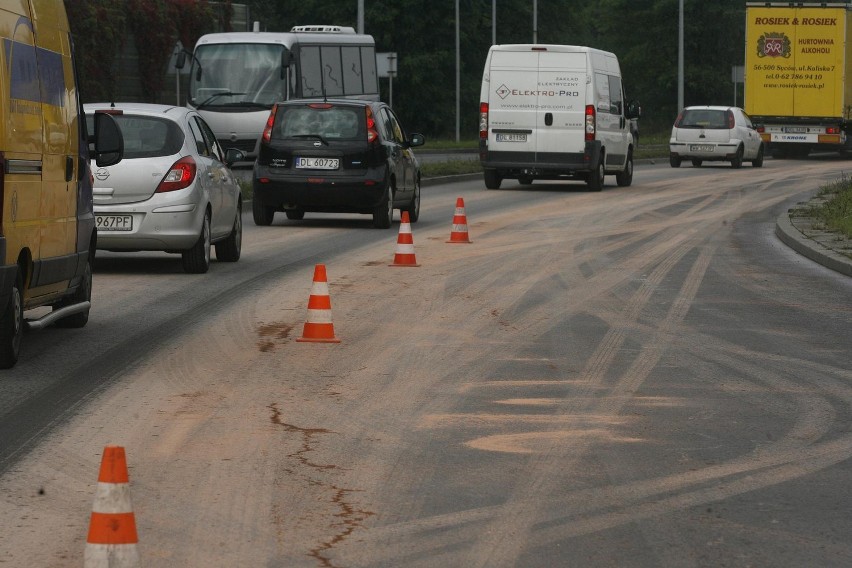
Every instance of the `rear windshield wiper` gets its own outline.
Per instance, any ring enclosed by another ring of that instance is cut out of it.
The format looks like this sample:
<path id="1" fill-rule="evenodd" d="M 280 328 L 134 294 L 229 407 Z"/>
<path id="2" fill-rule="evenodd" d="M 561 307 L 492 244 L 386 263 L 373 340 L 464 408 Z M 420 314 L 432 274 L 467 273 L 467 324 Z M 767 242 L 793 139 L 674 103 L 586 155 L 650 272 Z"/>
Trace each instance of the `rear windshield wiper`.
<path id="1" fill-rule="evenodd" d="M 328 141 L 324 137 L 319 134 L 299 134 L 290 136 L 293 138 L 317 139 L 327 146 L 329 145 Z"/>

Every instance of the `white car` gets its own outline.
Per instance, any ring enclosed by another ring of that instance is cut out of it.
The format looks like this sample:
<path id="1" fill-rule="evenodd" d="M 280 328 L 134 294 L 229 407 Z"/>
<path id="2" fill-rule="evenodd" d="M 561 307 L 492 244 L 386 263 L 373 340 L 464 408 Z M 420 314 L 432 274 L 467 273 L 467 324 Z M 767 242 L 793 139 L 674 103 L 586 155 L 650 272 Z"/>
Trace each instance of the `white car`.
<path id="1" fill-rule="evenodd" d="M 698 167 L 705 161 L 729 161 L 733 168 L 739 168 L 744 161 L 751 162 L 754 167 L 762 167 L 764 157 L 764 146 L 760 135 L 756 130 L 747 114 L 741 108 L 726 106 L 691 106 L 683 109 L 673 126 L 670 141 L 670 163 L 672 167 L 678 168 L 683 160 L 691 160 L 693 166 Z"/>
<path id="2" fill-rule="evenodd" d="M 235 262 L 240 258 L 242 233 L 241 210 L 241 190 L 230 168 L 231 163 L 244 160 L 244 154 L 237 149 L 222 150 L 209 127 L 197 112 L 183 107 L 135 103 L 111 104 L 88 104 L 83 107 L 90 120 L 96 111 L 108 111 L 117 122 L 124 138 L 124 159 L 116 165 L 98 168 L 92 161 L 94 213 L 97 232 L 97 249 L 113 251 L 162 251 L 181 254 L 184 271 L 191 273 L 205 273 L 209 269 L 211 243 L 215 246 L 218 261 Z"/>

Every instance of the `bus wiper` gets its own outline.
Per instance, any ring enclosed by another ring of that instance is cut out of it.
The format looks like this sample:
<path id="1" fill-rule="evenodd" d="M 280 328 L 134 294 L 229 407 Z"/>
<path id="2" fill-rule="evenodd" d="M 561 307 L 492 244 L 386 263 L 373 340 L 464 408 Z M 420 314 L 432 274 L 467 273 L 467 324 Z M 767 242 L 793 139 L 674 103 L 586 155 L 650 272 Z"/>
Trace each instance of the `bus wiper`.
<path id="1" fill-rule="evenodd" d="M 317 139 L 327 146 L 329 145 L 328 141 L 324 137 L 319 134 L 298 134 L 290 136 L 293 138 Z"/>
<path id="2" fill-rule="evenodd" d="M 224 103 L 220 106 L 237 107 L 254 107 L 267 109 L 271 109 L 271 104 L 249 101 L 238 101 L 236 102 Z"/>
<path id="3" fill-rule="evenodd" d="M 201 108 L 207 105 L 212 101 L 222 96 L 233 96 L 244 95 L 247 93 L 226 91 L 222 91 L 213 94 L 206 99 L 201 103 L 196 106 L 196 108 Z"/>

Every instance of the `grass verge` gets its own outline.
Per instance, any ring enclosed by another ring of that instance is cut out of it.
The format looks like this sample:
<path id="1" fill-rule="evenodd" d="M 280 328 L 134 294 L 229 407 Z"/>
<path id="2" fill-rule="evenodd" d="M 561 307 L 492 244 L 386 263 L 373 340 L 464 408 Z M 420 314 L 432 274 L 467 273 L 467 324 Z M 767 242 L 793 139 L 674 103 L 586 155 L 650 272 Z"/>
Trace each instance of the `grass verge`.
<path id="1" fill-rule="evenodd" d="M 805 213 L 823 223 L 825 230 L 836 231 L 848 238 L 852 238 L 852 180 L 844 175 L 840 179 L 821 188 L 816 195 L 819 199 L 809 204 L 805 209 Z"/>

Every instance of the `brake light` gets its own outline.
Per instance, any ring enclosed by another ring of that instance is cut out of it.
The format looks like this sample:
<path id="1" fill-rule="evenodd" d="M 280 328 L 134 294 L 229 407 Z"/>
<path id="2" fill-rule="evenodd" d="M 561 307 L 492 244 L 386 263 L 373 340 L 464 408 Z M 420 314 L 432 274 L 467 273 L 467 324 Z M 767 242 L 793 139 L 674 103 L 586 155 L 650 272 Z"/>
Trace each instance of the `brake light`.
<path id="1" fill-rule="evenodd" d="M 680 112 L 678 115 L 676 120 L 674 124 L 675 127 L 679 127 L 681 122 L 683 118 L 683 112 Z"/>
<path id="2" fill-rule="evenodd" d="M 841 132 L 840 131 L 839 127 L 833 126 L 828 126 L 830 127 L 826 127 L 826 134 L 838 134 Z"/>
<path id="3" fill-rule="evenodd" d="M 481 102 L 480 105 L 479 132 L 480 139 L 487 139 L 488 135 L 488 124 L 489 104 L 485 102 Z"/>
<path id="4" fill-rule="evenodd" d="M 735 126 L 735 120 L 733 112 L 729 111 L 727 111 L 727 116 L 728 128 L 732 130 Z"/>
<path id="5" fill-rule="evenodd" d="M 365 107 L 366 114 L 367 136 L 367 141 L 371 144 L 378 140 L 378 132 L 376 129 L 376 124 L 371 107 Z"/>
<path id="6" fill-rule="evenodd" d="M 278 106 L 276 103 L 272 108 L 262 135 L 262 140 L 267 143 L 270 142 L 271 136 L 271 131 L 275 121 L 275 118 Z"/>
<path id="7" fill-rule="evenodd" d="M 332 104 L 326 103 L 312 103 L 307 106 L 310 108 L 327 110 L 333 108 Z"/>
<path id="8" fill-rule="evenodd" d="M 191 157 L 187 156 L 176 161 L 162 180 L 156 189 L 156 193 L 161 193 L 179 190 L 188 187 L 194 180 L 196 175 L 197 167 L 195 160 Z"/>
<path id="9" fill-rule="evenodd" d="M 585 141 L 591 141 L 595 140 L 596 130 L 596 113 L 594 105 L 587 105 L 585 109 Z"/>

